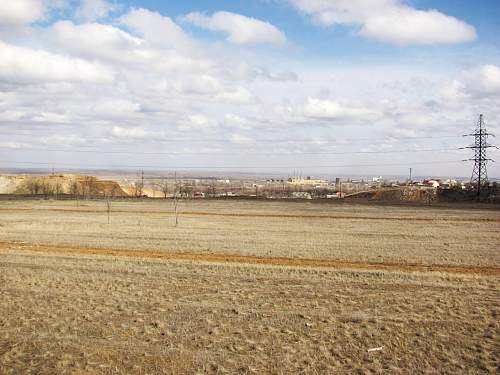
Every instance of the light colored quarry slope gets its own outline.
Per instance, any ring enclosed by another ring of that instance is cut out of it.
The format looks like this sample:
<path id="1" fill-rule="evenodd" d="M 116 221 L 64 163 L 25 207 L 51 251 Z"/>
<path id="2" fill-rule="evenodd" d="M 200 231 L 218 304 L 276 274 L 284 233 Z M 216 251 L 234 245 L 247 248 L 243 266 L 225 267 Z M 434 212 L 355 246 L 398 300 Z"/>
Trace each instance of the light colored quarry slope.
<path id="1" fill-rule="evenodd" d="M 29 187 L 30 182 L 36 182 L 41 185 L 46 184 L 50 185 L 54 189 L 55 185 L 59 186 L 60 193 L 67 194 L 72 194 L 72 186 L 75 182 L 79 185 L 80 193 L 83 195 L 84 186 L 92 185 L 92 190 L 95 195 L 102 195 L 112 193 L 113 196 L 125 196 L 129 195 L 114 181 L 108 180 L 103 180 L 90 176 L 84 176 L 72 174 L 65 174 L 63 175 L 33 176 L 14 176 L 0 175 L 0 194 L 28 194 L 32 193 Z M 43 193 L 42 188 L 40 193 Z"/>

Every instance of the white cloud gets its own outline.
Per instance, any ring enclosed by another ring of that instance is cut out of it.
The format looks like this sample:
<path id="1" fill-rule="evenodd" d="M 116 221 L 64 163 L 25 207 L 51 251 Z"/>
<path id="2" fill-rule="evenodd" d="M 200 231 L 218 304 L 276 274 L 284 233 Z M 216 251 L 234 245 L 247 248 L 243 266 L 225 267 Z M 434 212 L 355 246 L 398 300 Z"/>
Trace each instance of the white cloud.
<path id="1" fill-rule="evenodd" d="M 475 40 L 477 36 L 474 27 L 454 17 L 446 15 L 436 10 L 418 10 L 405 4 L 402 0 L 290 0 L 293 6 L 300 11 L 311 16 L 315 22 L 325 26 L 342 25 L 359 27 L 359 35 L 369 38 L 398 45 L 423 44 L 452 44 Z"/>
<path id="2" fill-rule="evenodd" d="M 234 104 L 251 104 L 256 102 L 256 98 L 249 90 L 242 86 L 238 86 L 233 89 L 226 90 L 216 95 L 215 99 L 221 101 Z"/>
<path id="3" fill-rule="evenodd" d="M 453 17 L 447 16 L 435 10 L 425 11 L 416 10 L 408 7 L 401 7 L 393 10 L 385 14 L 378 15 L 366 21 L 360 31 L 360 35 L 380 41 L 403 45 L 414 44 L 453 44 L 471 41 L 476 39 L 476 33 L 473 27 Z"/>
<path id="4" fill-rule="evenodd" d="M 0 122 L 11 122 L 22 121 L 25 117 L 27 113 L 26 111 L 22 110 L 17 110 L 5 109 L 7 110 L 0 111 Z"/>
<path id="5" fill-rule="evenodd" d="M 186 116 L 186 118 L 180 120 L 178 123 L 177 129 L 186 132 L 205 132 L 217 129 L 218 123 L 215 119 L 204 114 L 200 113 L 194 113 Z"/>
<path id="6" fill-rule="evenodd" d="M 461 100 L 467 98 L 467 96 L 465 92 L 466 87 L 465 86 L 462 82 L 456 79 L 455 79 L 448 83 L 442 88 L 441 93 L 445 100 Z"/>
<path id="7" fill-rule="evenodd" d="M 229 130 L 236 131 L 234 130 L 243 131 L 250 131 L 253 133 L 257 128 L 261 131 L 264 129 L 269 129 L 277 124 L 271 124 L 269 119 L 272 115 L 271 113 L 267 114 L 259 113 L 254 116 L 249 117 L 241 114 L 230 113 L 226 113 L 223 118 L 222 122 L 225 128 Z M 282 127 L 282 124 L 279 124 L 275 127 L 279 128 Z"/>
<path id="8" fill-rule="evenodd" d="M 380 115 L 376 112 L 367 108 L 348 106 L 343 105 L 337 101 L 331 100 L 325 100 L 314 98 L 308 98 L 308 99 L 304 107 L 304 115 L 308 117 L 329 120 L 346 120 L 350 119 L 363 121 L 367 121 L 377 119 Z"/>
<path id="9" fill-rule="evenodd" d="M 84 60 L 57 55 L 43 50 L 37 50 L 11 45 L 0 41 L 0 81 L 12 83 L 23 83 L 44 82 L 59 81 L 78 82 L 101 83 L 110 83 L 113 79 L 113 74 L 111 70 L 99 64 L 89 62 Z"/>
<path id="10" fill-rule="evenodd" d="M 225 84 L 215 76 L 206 74 L 194 75 L 177 81 L 174 85 L 175 90 L 181 94 L 203 96 L 208 100 L 212 100 L 230 103 L 241 104 L 250 104 L 255 102 L 256 100 L 255 96 L 246 88 L 242 86 L 229 85 Z"/>
<path id="11" fill-rule="evenodd" d="M 304 103 L 298 104 L 289 104 L 284 106 L 280 106 L 276 109 L 284 118 L 294 122 L 308 122 L 312 120 L 323 123 L 331 123 L 332 125 L 345 123 L 346 124 L 357 123 L 370 124 L 374 121 L 378 120 L 382 117 L 382 113 L 374 109 L 362 106 L 358 106 L 350 104 L 345 104 L 336 100 L 324 99 L 309 97 Z"/>
<path id="12" fill-rule="evenodd" d="M 496 65 L 488 64 L 479 66 L 462 71 L 459 75 L 459 77 L 449 82 L 442 90 L 442 95 L 447 99 L 454 100 L 458 100 L 474 98 L 493 98 L 500 97 L 500 66 Z"/>
<path id="13" fill-rule="evenodd" d="M 398 126 L 402 132 L 402 128 L 403 129 L 415 131 L 420 131 L 424 129 L 437 129 L 449 126 L 450 122 L 447 118 L 440 113 L 427 113 L 423 111 L 406 111 L 406 112 L 399 114 L 395 116 L 397 120 Z"/>
<path id="14" fill-rule="evenodd" d="M 0 2 L 0 35 L 5 36 L 21 34 L 26 34 L 29 30 L 29 26 L 35 22 L 48 19 L 52 10 L 62 9 L 68 6 L 68 0 L 4 0 Z"/>
<path id="15" fill-rule="evenodd" d="M 288 71 L 270 72 L 267 68 L 259 67 L 261 68 L 256 68 L 251 72 L 254 76 L 266 79 L 272 81 L 281 82 L 294 81 L 298 81 L 298 75 L 294 72 Z"/>
<path id="16" fill-rule="evenodd" d="M 223 90 L 223 86 L 219 79 L 211 75 L 207 74 L 204 74 L 196 76 L 188 77 L 175 83 L 175 87 L 178 92 L 186 94 L 205 95 L 214 95 Z"/>
<path id="17" fill-rule="evenodd" d="M 249 123 L 247 119 L 239 115 L 230 113 L 228 113 L 224 115 L 224 123 L 226 127 L 231 128 L 247 129 L 251 128 Z"/>
<path id="18" fill-rule="evenodd" d="M 42 0 L 5 0 L 0 3 L 0 24 L 3 25 L 17 26 L 22 25 L 28 25 L 45 17 L 46 8 Z"/>
<path id="19" fill-rule="evenodd" d="M 285 34 L 280 30 L 270 23 L 231 12 L 220 11 L 208 16 L 198 12 L 194 12 L 187 15 L 185 19 L 197 26 L 213 31 L 219 31 L 224 32 L 227 36 L 227 40 L 232 43 L 241 45 L 250 44 L 263 44 L 284 45 L 287 41 Z"/>
<path id="20" fill-rule="evenodd" d="M 87 23 L 76 25 L 70 21 L 59 21 L 46 30 L 45 35 L 46 40 L 56 49 L 81 57 L 92 60 L 100 60 L 127 68 L 142 67 L 146 70 L 154 70 L 160 73 L 169 73 L 173 71 L 192 72 L 205 72 L 210 70 L 213 64 L 205 58 L 195 54 L 191 56 L 189 50 L 171 48 L 167 49 L 157 48 L 140 37 L 136 37 L 116 27 L 107 24 L 95 23 Z"/>
<path id="21" fill-rule="evenodd" d="M 39 141 L 42 144 L 52 146 L 59 146 L 63 144 L 67 146 L 71 145 L 78 146 L 87 144 L 86 140 L 77 135 L 60 134 L 54 133 L 40 138 Z"/>
<path id="22" fill-rule="evenodd" d="M 128 13 L 120 17 L 120 23 L 127 26 L 152 45 L 160 47 L 184 49 L 192 47 L 193 43 L 192 39 L 183 31 L 184 30 L 168 17 L 162 16 L 159 12 L 154 12 L 141 8 L 137 9 L 133 9 Z"/>
<path id="23" fill-rule="evenodd" d="M 96 23 L 88 23 L 76 25 L 69 21 L 59 21 L 53 25 L 47 30 L 46 35 L 47 39 L 55 46 L 62 51 L 69 52 L 77 56 L 92 59 L 100 59 L 113 62 L 126 62 L 139 57 L 139 53 L 137 49 L 141 44 L 142 40 L 131 36 L 131 35 L 115 27 L 108 25 Z"/>
<path id="24" fill-rule="evenodd" d="M 111 135 L 118 138 L 127 139 L 131 138 L 132 139 L 143 139 L 147 138 L 151 135 L 142 128 L 138 127 L 130 128 L 126 128 L 118 126 L 114 126 L 111 131 Z"/>
<path id="25" fill-rule="evenodd" d="M 87 103 L 82 103 L 79 107 L 74 109 L 74 112 L 86 117 L 115 120 L 126 120 L 133 121 L 140 116 L 141 105 L 126 98 L 121 97 L 119 98 L 102 98 L 98 100 L 91 101 L 90 99 Z"/>
<path id="26" fill-rule="evenodd" d="M 237 133 L 233 133 L 232 135 L 231 133 L 230 141 L 235 144 L 247 144 L 253 142 L 254 140 L 250 138 Z"/>
<path id="27" fill-rule="evenodd" d="M 61 123 L 67 123 L 68 121 L 68 116 L 64 114 L 55 113 L 49 112 L 40 112 L 34 114 L 31 119 L 33 122 L 48 123 L 54 124 Z"/>
<path id="28" fill-rule="evenodd" d="M 338 137 L 340 147 L 356 147 L 349 140 L 359 136 L 359 128 L 363 125 L 363 137 L 434 135 L 437 130 L 451 134 L 461 134 L 472 128 L 476 113 L 484 112 L 490 124 L 500 123 L 495 113 L 499 113 L 499 65 L 482 65 L 453 76 L 449 72 L 465 60 L 446 61 L 446 65 L 410 64 L 399 61 L 387 64 L 325 62 L 305 54 L 282 48 L 278 53 L 263 49 L 245 48 L 255 35 L 237 34 L 240 30 L 217 28 L 242 47 L 196 40 L 169 17 L 143 9 L 133 9 L 114 21 L 86 22 L 57 19 L 51 22 L 54 0 L 43 2 L 43 12 L 20 21 L 27 29 L 23 36 L 0 41 L 0 127 L 8 131 L 20 129 L 33 137 L 9 135 L 6 141 L 55 144 L 101 144 L 112 149 L 127 141 L 137 152 L 170 149 L 174 152 L 212 150 L 228 153 L 237 149 L 258 152 L 269 149 L 269 143 L 259 141 L 289 138 L 298 141 L 272 147 L 279 151 L 294 150 L 298 158 L 306 158 L 300 152 L 329 150 L 321 139 Z M 317 0 L 315 14 L 324 16 L 322 25 L 354 25 L 366 37 L 388 39 L 389 35 L 376 36 L 370 25 L 380 7 L 402 7 L 401 1 L 373 0 L 355 9 L 360 0 L 343 1 L 349 12 L 322 13 L 325 1 Z M 68 154 L 68 163 L 103 163 L 103 156 Z M 210 140 L 207 145 L 171 142 L 172 138 L 190 140 L 193 135 Z M 439 94 L 444 82 L 450 82 L 447 88 L 455 97 L 468 100 L 443 100 Z M 175 165 L 185 165 L 198 162 L 199 156 L 183 156 Z M 249 164 L 248 158 L 236 156 L 231 160 L 236 166 Z M 292 165 L 300 160 L 276 158 L 276 165 Z M 147 158 L 136 155 L 127 164 L 148 163 Z M 261 34 L 259 43 L 282 42 Z M 207 154 L 206 165 L 224 163 Z M 269 156 L 256 160 L 254 165 L 265 165 Z M 34 18 L 45 22 L 29 26 Z M 482 61 L 496 61 L 482 54 Z M 33 152 L 23 157 L 33 161 Z M 120 155 L 120 162 L 126 163 L 126 155 Z M 46 160 L 46 155 L 39 153 L 40 160 Z M 339 164 L 358 162 L 339 160 Z M 78 6 L 79 2 L 72 0 L 70 4 Z M 74 14 L 73 8 L 63 14 Z M 206 15 L 211 22 L 215 15 Z"/>
<path id="29" fill-rule="evenodd" d="M 32 145 L 16 142 L 0 142 L 0 147 L 2 148 L 13 149 L 17 149 L 30 148 L 31 146 Z"/>
<path id="30" fill-rule="evenodd" d="M 111 3 L 105 0 L 82 0 L 80 6 L 76 9 L 75 14 L 76 17 L 85 21 L 93 21 L 101 19 L 107 17 L 109 13 L 110 13 L 117 9 L 116 4 Z"/>
<path id="31" fill-rule="evenodd" d="M 194 114 L 196 115 L 191 115 L 189 116 L 189 120 L 193 125 L 198 126 L 206 126 L 210 124 L 210 121 L 206 116 L 198 114 Z"/>
<path id="32" fill-rule="evenodd" d="M 476 94 L 481 96 L 494 95 L 500 95 L 500 66 L 488 64 L 489 65 L 483 65 L 473 70 L 469 71 L 466 75 L 467 86 Z"/>

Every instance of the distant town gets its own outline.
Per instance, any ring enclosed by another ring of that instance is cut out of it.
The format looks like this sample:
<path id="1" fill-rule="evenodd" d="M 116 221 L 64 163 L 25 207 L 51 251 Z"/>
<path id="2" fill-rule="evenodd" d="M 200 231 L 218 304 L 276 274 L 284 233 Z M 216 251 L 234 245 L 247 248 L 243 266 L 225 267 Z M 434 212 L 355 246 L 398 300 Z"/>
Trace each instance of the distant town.
<path id="1" fill-rule="evenodd" d="M 441 201 L 466 201 L 475 199 L 476 187 L 467 180 L 451 179 L 436 179 L 430 178 L 401 180 L 379 176 L 368 178 L 340 178 L 328 179 L 311 176 L 297 176 L 286 178 L 244 177 L 196 177 L 170 173 L 163 177 L 157 173 L 150 175 L 142 173 L 101 176 L 95 176 L 79 174 L 60 174 L 54 173 L 46 175 L 18 174 L 0 175 L 0 194 L 40 197 L 52 197 L 59 199 L 75 197 L 84 199 L 95 198 L 123 198 L 204 199 L 227 198 L 296 199 L 306 200 L 321 199 L 352 199 L 397 202 L 412 202 L 429 203 Z M 493 181 L 483 187 L 482 198 L 491 202 L 499 201 L 499 182 Z"/>

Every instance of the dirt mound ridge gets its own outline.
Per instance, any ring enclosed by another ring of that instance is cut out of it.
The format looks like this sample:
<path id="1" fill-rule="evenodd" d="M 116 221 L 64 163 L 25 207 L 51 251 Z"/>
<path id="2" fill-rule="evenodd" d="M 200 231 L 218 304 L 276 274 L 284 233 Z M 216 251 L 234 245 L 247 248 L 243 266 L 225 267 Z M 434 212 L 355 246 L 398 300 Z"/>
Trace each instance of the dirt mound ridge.
<path id="1" fill-rule="evenodd" d="M 64 194 L 86 196 L 101 196 L 124 197 L 129 195 L 121 188 L 117 182 L 109 180 L 102 180 L 92 176 L 85 176 L 69 174 L 63 175 L 33 176 L 0 176 L 0 194 L 41 195 L 49 196 L 52 195 L 62 195 Z"/>
<path id="2" fill-rule="evenodd" d="M 364 199 L 383 202 L 397 202 L 430 203 L 437 202 L 437 192 L 435 188 L 417 187 L 400 187 L 398 188 L 376 189 L 378 190 L 360 192 L 348 195 L 346 198 L 357 199 Z"/>

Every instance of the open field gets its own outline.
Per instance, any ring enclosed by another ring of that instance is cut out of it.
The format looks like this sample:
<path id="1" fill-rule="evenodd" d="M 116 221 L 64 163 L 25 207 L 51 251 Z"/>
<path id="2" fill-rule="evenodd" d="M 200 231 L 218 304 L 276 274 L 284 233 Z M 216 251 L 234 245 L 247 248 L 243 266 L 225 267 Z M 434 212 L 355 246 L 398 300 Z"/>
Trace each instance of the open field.
<path id="1" fill-rule="evenodd" d="M 439 274 L 414 274 L 172 262 L 98 256 L 58 256 L 13 250 L 0 256 L 0 329 L 0 361 L 4 374 L 31 373 L 43 374 L 66 373 L 74 374 L 239 373 L 268 373 L 285 374 L 296 372 L 319 374 L 330 373 L 425 373 L 458 374 L 495 373 L 498 369 L 498 352 L 500 300 L 498 278 Z M 366 350 L 382 346 L 382 351 L 370 352 Z"/>
<path id="2" fill-rule="evenodd" d="M 253 201 L 182 201 L 179 206 L 180 214 L 179 226 L 175 229 L 171 200 L 162 200 L 138 202 L 124 201 L 112 202 L 111 223 L 107 224 L 106 204 L 101 201 L 86 201 L 78 207 L 71 201 L 26 201 L 0 202 L 0 241 L 23 241 L 31 243 L 124 249 L 247 255 L 266 257 L 277 257 L 356 261 L 376 263 L 382 262 L 427 264 L 500 266 L 500 210 L 486 210 L 446 209 L 426 207 L 388 207 L 380 206 Z"/>
<path id="3" fill-rule="evenodd" d="M 88 201 L 78 207 L 71 201 L 26 201 L 0 202 L 0 374 L 84 374 L 305 373 L 309 374 L 394 373 L 487 374 L 500 372 L 500 254 L 500 211 L 493 209 L 432 208 L 275 202 L 221 201 L 182 201 L 179 226 L 175 228 L 170 200 L 135 202 L 113 201 L 109 225 L 104 202 Z"/>

